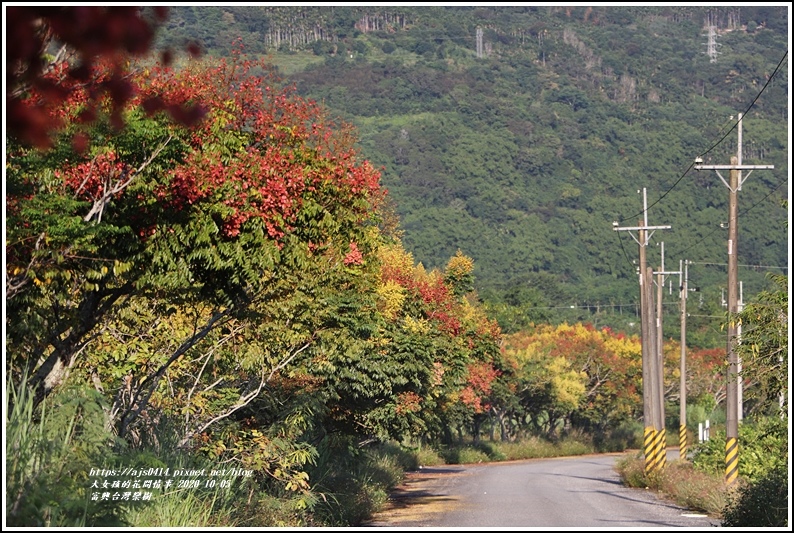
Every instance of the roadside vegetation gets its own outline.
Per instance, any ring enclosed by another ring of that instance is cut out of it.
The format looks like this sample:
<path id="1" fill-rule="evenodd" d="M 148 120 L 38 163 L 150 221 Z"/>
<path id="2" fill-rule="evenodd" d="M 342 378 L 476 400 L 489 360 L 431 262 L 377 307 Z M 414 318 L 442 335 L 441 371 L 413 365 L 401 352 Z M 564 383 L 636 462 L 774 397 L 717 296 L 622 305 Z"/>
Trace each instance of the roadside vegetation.
<path id="1" fill-rule="evenodd" d="M 742 448 L 740 480 L 735 487 L 726 487 L 723 478 L 724 429 L 717 428 L 709 441 L 693 444 L 689 460 L 671 460 L 662 471 L 646 473 L 637 426 L 632 434 L 628 428 L 607 447 L 595 445 L 591 436 L 575 432 L 553 441 L 545 437 L 529 437 L 513 442 L 485 439 L 474 442 L 471 438 L 443 447 L 401 444 L 391 441 L 360 446 L 349 440 L 329 440 L 306 472 L 314 482 L 312 498 L 298 503 L 239 476 L 226 489 L 158 490 L 149 501 L 91 500 L 89 472 L 93 465 L 184 468 L 200 470 L 216 468 L 217 464 L 200 456 L 176 451 L 172 441 L 135 450 L 119 448 L 109 456 L 105 444 L 114 438 L 103 430 L 103 415 L 90 391 L 67 389 L 56 394 L 34 418 L 31 397 L 9 385 L 5 405 L 13 404 L 7 427 L 7 507 L 10 526 L 23 526 L 32 522 L 55 527 L 109 525 L 139 527 L 188 527 L 349 526 L 362 523 L 384 508 L 390 492 L 403 481 L 407 472 L 430 466 L 479 463 L 570 456 L 602 452 L 626 452 L 616 463 L 616 470 L 627 487 L 649 489 L 682 507 L 720 519 L 725 526 L 762 525 L 772 527 L 786 526 L 788 508 L 787 425 L 784 419 L 770 417 L 740 425 Z"/>
<path id="2" fill-rule="evenodd" d="M 731 486 L 726 485 L 724 478 L 725 462 L 724 452 L 725 440 L 724 427 L 717 430 L 708 441 L 696 443 L 688 459 L 671 461 L 663 470 L 645 472 L 645 461 L 641 451 L 629 454 L 618 462 L 617 470 L 626 485 L 634 488 L 649 489 L 685 508 L 702 512 L 719 519 L 724 527 L 788 527 L 789 501 L 788 427 L 786 419 L 772 416 L 742 423 L 739 430 L 740 452 L 740 478 Z"/>

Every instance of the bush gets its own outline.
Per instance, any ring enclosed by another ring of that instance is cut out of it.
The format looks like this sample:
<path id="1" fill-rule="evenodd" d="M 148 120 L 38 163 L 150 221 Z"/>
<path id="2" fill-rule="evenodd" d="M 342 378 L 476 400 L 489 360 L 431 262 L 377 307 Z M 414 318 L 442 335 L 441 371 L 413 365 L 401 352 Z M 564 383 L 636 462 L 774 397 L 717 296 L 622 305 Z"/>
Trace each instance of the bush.
<path id="1" fill-rule="evenodd" d="M 402 479 L 405 471 L 418 468 L 414 454 L 401 448 L 394 443 L 377 443 L 364 447 L 354 444 L 351 436 L 325 437 L 318 447 L 319 453 L 317 463 L 309 472 L 313 485 L 312 489 L 319 497 L 317 504 L 311 509 L 313 520 L 319 525 L 326 527 L 342 527 L 356 525 L 368 518 L 377 510 L 383 507 L 388 497 L 388 491 L 395 487 Z"/>
<path id="2" fill-rule="evenodd" d="M 631 488 L 648 488 L 648 482 L 645 475 L 645 460 L 643 452 L 641 451 L 636 453 L 624 456 L 616 462 L 616 470 L 625 484 Z"/>
<path id="3" fill-rule="evenodd" d="M 723 513 L 723 519 L 722 526 L 727 527 L 788 527 L 788 469 L 784 466 L 780 465 L 760 479 L 754 483 L 742 483 L 738 489 L 732 496 Z"/>
<path id="4" fill-rule="evenodd" d="M 335 46 L 331 42 L 323 40 L 317 40 L 312 43 L 311 47 L 314 55 L 318 56 L 331 55 L 335 52 Z"/>
<path id="5" fill-rule="evenodd" d="M 751 421 L 745 421 L 739 427 L 739 475 L 748 482 L 758 481 L 769 472 L 787 463 L 788 455 L 788 420 L 777 417 L 766 417 Z M 725 448 L 726 434 L 723 428 L 711 435 L 711 440 L 696 444 L 693 448 L 692 462 L 698 470 L 717 475 L 725 472 Z"/>
<path id="6" fill-rule="evenodd" d="M 240 506 L 232 502 L 239 495 L 231 489 L 154 490 L 150 500 L 128 500 L 119 495 L 126 489 L 91 488 L 106 482 L 131 481 L 96 473 L 103 469 L 120 471 L 128 467 L 139 471 L 153 467 L 190 468 L 213 468 L 214 464 L 199 455 L 176 451 L 167 431 L 159 427 L 158 437 L 163 443 L 163 447 L 131 449 L 109 431 L 105 415 L 106 403 L 98 392 L 90 388 L 67 386 L 52 393 L 36 409 L 29 389 L 8 383 L 5 396 L 6 410 L 6 472 L 7 488 L 6 509 L 7 525 L 17 527 L 179 527 L 236 526 L 234 515 L 240 517 Z M 107 493 L 109 498 L 101 498 L 100 492 Z M 234 491 L 238 488 L 235 480 Z"/>
<path id="7" fill-rule="evenodd" d="M 615 428 L 604 433 L 599 433 L 594 436 L 593 441 L 594 445 L 599 452 L 621 452 L 630 449 L 637 449 L 642 448 L 643 440 L 643 423 L 631 420 L 622 423 Z"/>

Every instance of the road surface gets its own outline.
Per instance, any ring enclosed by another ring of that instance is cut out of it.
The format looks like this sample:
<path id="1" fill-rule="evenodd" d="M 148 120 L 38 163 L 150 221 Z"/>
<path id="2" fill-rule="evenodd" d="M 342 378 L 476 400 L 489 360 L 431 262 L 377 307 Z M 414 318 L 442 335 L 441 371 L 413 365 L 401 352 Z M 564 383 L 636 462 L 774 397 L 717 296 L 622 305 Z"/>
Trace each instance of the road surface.
<path id="1" fill-rule="evenodd" d="M 392 493 L 387 508 L 362 526 L 367 527 L 450 527 L 587 528 L 711 528 L 720 526 L 719 520 L 678 507 L 647 490 L 629 488 L 623 485 L 613 466 L 621 454 L 600 454 L 565 458 L 541 459 L 470 465 L 448 465 L 424 468 L 408 474 L 405 482 Z"/>

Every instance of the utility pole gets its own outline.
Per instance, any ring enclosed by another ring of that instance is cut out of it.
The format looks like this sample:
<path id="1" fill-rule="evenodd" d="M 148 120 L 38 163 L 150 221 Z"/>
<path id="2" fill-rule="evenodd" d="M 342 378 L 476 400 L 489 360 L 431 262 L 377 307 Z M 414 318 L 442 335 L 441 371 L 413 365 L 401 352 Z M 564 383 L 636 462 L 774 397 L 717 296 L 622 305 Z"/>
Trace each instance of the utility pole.
<path id="1" fill-rule="evenodd" d="M 657 422 L 657 426 L 661 432 L 657 450 L 659 467 L 662 468 L 666 465 L 666 438 L 665 415 L 664 392 L 664 369 L 663 336 L 662 320 L 663 314 L 663 305 L 664 271 L 664 242 L 661 242 L 661 261 L 657 276 L 656 323 L 656 338 L 657 390 L 659 410 Z"/>
<path id="2" fill-rule="evenodd" d="M 680 343 L 681 347 L 680 358 L 680 381 L 679 388 L 680 392 L 679 429 L 679 457 L 682 461 L 687 459 L 688 437 L 687 430 L 686 407 L 686 317 L 686 301 L 688 293 L 688 278 L 687 269 L 688 261 L 681 260 L 679 263 L 679 271 L 675 272 L 662 272 L 666 275 L 679 275 L 680 320 Z M 672 293 L 672 285 L 670 288 Z"/>
<path id="3" fill-rule="evenodd" d="M 737 390 L 737 419 L 739 423 L 743 420 L 743 379 L 741 375 L 742 365 L 740 357 L 737 361 L 737 371 L 738 375 Z M 743 309 L 743 288 L 741 280 L 739 283 L 739 293 L 737 307 L 739 314 Z M 737 326 L 737 343 L 741 343 L 741 325 L 740 322 Z"/>
<path id="4" fill-rule="evenodd" d="M 679 458 L 683 460 L 687 459 L 687 434 L 686 401 L 687 394 L 686 385 L 686 306 L 688 277 L 687 266 L 682 260 L 680 263 L 680 315 L 681 328 L 680 341 L 681 345 L 680 368 L 680 395 L 679 450 Z"/>
<path id="5" fill-rule="evenodd" d="M 660 423 L 662 430 L 661 447 L 661 467 L 666 463 L 666 434 L 664 414 L 664 389 L 663 375 L 664 367 L 662 315 L 662 298 L 664 283 L 664 275 L 679 275 L 680 279 L 683 273 L 681 264 L 678 271 L 665 271 L 664 262 L 664 242 L 661 242 L 661 265 L 657 275 L 657 357 L 659 373 L 657 377 L 659 385 L 659 400 L 662 411 L 662 417 Z M 685 292 L 681 292 L 681 386 L 681 402 L 679 436 L 679 454 L 683 460 L 686 456 L 686 413 L 685 398 L 686 394 L 685 373 Z M 687 290 L 682 287 L 682 291 Z"/>
<path id="6" fill-rule="evenodd" d="M 659 406 L 658 401 L 659 396 L 656 391 L 658 384 L 655 370 L 656 364 L 654 335 L 655 329 L 651 327 L 653 310 L 652 304 L 653 298 L 650 289 L 652 282 L 652 273 L 646 266 L 646 247 L 654 231 L 658 229 L 670 229 L 671 226 L 649 226 L 647 219 L 647 201 L 646 190 L 643 189 L 643 218 L 636 227 L 619 227 L 617 222 L 613 222 L 613 231 L 638 231 L 638 238 L 630 233 L 639 246 L 640 266 L 639 270 L 642 358 L 643 404 L 645 468 L 646 473 L 656 469 L 659 465 L 657 460 L 659 437 L 663 427 L 658 427 L 658 413 L 663 411 L 663 405 Z"/>
<path id="7" fill-rule="evenodd" d="M 738 145 L 737 156 L 731 157 L 731 165 L 702 165 L 702 159 L 696 158 L 695 170 L 714 169 L 722 182 L 729 188 L 729 218 L 728 255 L 728 298 L 727 355 L 728 370 L 727 375 L 725 473 L 725 483 L 732 486 L 738 478 L 739 451 L 738 434 L 738 384 L 739 378 L 738 373 L 739 367 L 736 349 L 737 337 L 737 325 L 735 316 L 738 311 L 738 267 L 737 246 L 738 224 L 738 194 L 744 181 L 741 176 L 741 170 L 749 170 L 747 177 L 754 169 L 773 169 L 774 165 L 742 165 L 742 114 L 738 114 Z M 730 182 L 726 182 L 718 170 L 730 170 Z"/>

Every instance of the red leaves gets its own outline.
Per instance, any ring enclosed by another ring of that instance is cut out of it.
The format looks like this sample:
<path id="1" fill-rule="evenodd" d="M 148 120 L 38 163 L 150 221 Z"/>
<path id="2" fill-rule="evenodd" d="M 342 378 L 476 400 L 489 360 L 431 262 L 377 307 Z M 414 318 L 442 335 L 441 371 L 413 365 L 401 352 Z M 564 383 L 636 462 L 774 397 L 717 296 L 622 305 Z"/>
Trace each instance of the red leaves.
<path id="1" fill-rule="evenodd" d="M 467 382 L 477 391 L 487 394 L 491 392 L 491 388 L 493 381 L 502 373 L 487 362 L 477 362 L 467 366 L 468 374 Z"/>
<path id="2" fill-rule="evenodd" d="M 467 365 L 467 386 L 461 392 L 461 402 L 471 408 L 476 413 L 483 413 L 490 409 L 490 405 L 486 398 L 491 392 L 493 382 L 502 374 L 489 363 L 485 362 L 476 362 Z"/>
<path id="3" fill-rule="evenodd" d="M 343 263 L 347 266 L 355 265 L 359 265 L 363 263 L 363 256 L 357 246 L 356 242 L 351 242 L 349 246 L 349 250 L 344 259 L 343 258 Z"/>
<path id="4" fill-rule="evenodd" d="M 411 391 L 401 393 L 397 395 L 396 414 L 401 416 L 410 413 L 418 412 L 421 408 L 421 398 L 416 392 Z"/>
<path id="5" fill-rule="evenodd" d="M 115 67 L 112 74 L 104 83 L 101 91 L 109 93 L 116 109 L 120 109 L 131 97 L 133 89 L 122 73 L 123 57 L 128 54 L 139 55 L 147 51 L 151 45 L 154 34 L 154 28 L 141 17 L 140 8 L 124 6 L 105 7 L 93 6 L 48 7 L 43 6 L 13 6 L 6 9 L 7 44 L 6 53 L 7 60 L 6 77 L 8 83 L 6 97 L 8 131 L 25 143 L 42 148 L 51 147 L 50 133 L 62 126 L 62 121 L 52 121 L 52 112 L 67 100 L 77 84 L 92 84 L 91 73 L 96 63 L 108 59 Z M 75 67 L 62 71 L 58 77 L 49 76 L 54 65 L 47 65 L 42 58 L 46 47 L 53 40 L 70 48 L 79 61 Z M 32 91 L 38 98 L 28 98 L 28 91 Z"/>
<path id="6" fill-rule="evenodd" d="M 53 135 L 65 125 L 63 108 L 74 102 L 78 92 L 80 103 L 92 110 L 107 97 L 110 103 L 111 124 L 118 129 L 123 127 L 122 111 L 137 93 L 137 86 L 128 78 L 128 59 L 144 55 L 151 49 L 156 26 L 144 17 L 141 7 L 131 6 L 9 6 L 6 11 L 7 44 L 6 51 L 6 124 L 8 133 L 25 144 L 42 149 L 51 148 Z M 196 105 L 186 109 L 176 106 L 163 107 L 178 124 L 193 125 L 204 116 Z M 64 47 L 65 55 L 47 63 L 44 54 L 52 43 Z M 167 8 L 158 6 L 151 9 L 160 22 L 167 16 Z M 80 118 L 84 123 L 97 118 L 93 111 Z M 74 143 L 77 147 L 83 147 L 85 140 Z M 64 59 L 70 59 L 71 66 L 67 69 Z"/>
<path id="7" fill-rule="evenodd" d="M 204 202 L 221 203 L 231 211 L 221 222 L 223 234 L 229 238 L 236 237 L 247 220 L 257 218 L 263 220 L 269 236 L 275 240 L 292 230 L 306 195 L 333 209 L 349 209 L 362 218 L 366 217 L 382 194 L 379 185 L 380 173 L 367 163 L 357 164 L 353 149 L 331 155 L 318 149 L 334 134 L 323 126 L 322 110 L 315 104 L 295 96 L 290 88 L 277 93 L 266 84 L 267 78 L 251 74 L 254 67 L 262 69 L 267 65 L 242 60 L 231 64 L 221 60 L 209 66 L 197 65 L 176 72 L 169 68 L 157 67 L 149 70 L 141 77 L 139 101 L 148 114 L 170 108 L 189 109 L 193 102 L 201 102 L 212 110 L 191 134 L 191 143 L 195 149 L 173 172 L 171 181 L 157 189 L 158 198 L 172 209 L 181 210 Z M 359 264 L 364 260 L 354 242 L 345 259 L 345 265 Z"/>
<path id="8" fill-rule="evenodd" d="M 101 197 L 109 184 L 117 180 L 123 175 L 129 173 L 131 169 L 124 163 L 118 160 L 115 152 L 106 152 L 97 156 L 92 160 L 68 167 L 62 171 L 55 171 L 56 177 L 63 178 L 64 183 L 75 196 L 83 199 L 92 201 Z"/>

